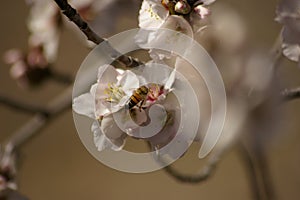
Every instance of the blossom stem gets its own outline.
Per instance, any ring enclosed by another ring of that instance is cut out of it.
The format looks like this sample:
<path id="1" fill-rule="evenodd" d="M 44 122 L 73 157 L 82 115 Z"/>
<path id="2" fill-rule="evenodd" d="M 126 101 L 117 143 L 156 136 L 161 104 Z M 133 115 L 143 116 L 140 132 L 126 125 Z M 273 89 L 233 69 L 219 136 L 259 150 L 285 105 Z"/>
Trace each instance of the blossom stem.
<path id="1" fill-rule="evenodd" d="M 54 0 L 59 7 L 62 11 L 63 14 L 71 21 L 76 24 L 79 29 L 86 35 L 87 39 L 95 43 L 95 44 L 99 44 L 103 42 L 106 42 L 108 46 L 108 50 L 111 56 L 119 62 L 127 67 L 136 67 L 142 64 L 141 62 L 136 59 L 129 56 L 123 55 L 111 46 L 105 39 L 98 36 L 89 26 L 82 18 L 78 12 L 66 1 L 68 0 Z"/>

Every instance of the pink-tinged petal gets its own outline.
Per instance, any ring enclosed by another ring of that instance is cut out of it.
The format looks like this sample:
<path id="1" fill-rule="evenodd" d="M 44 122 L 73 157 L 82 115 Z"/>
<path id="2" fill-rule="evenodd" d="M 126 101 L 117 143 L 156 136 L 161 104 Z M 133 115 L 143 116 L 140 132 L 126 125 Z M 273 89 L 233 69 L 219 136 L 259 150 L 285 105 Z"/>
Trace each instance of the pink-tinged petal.
<path id="1" fill-rule="evenodd" d="M 55 61 L 58 47 L 59 43 L 60 30 L 59 29 L 59 11 L 57 8 L 57 6 L 48 1 L 36 1 L 33 5 L 31 9 L 30 16 L 28 22 L 28 27 L 31 33 L 29 42 L 31 46 L 43 46 L 43 51 L 47 61 L 51 62 Z"/>
<path id="2" fill-rule="evenodd" d="M 190 10 L 191 12 L 191 7 L 188 2 L 184 1 L 178 1 L 175 5 L 174 9 L 176 13 L 179 13 L 184 15 L 189 14 Z"/>
<path id="3" fill-rule="evenodd" d="M 13 64 L 19 61 L 24 60 L 24 56 L 26 56 L 20 51 L 22 50 L 16 49 L 11 49 L 7 51 L 6 51 L 3 57 L 4 62 L 8 64 Z"/>
<path id="4" fill-rule="evenodd" d="M 195 7 L 194 10 L 200 17 L 202 19 L 206 18 L 209 14 L 210 16 L 210 11 L 209 9 L 204 7 L 205 6 L 199 5 Z"/>
<path id="5" fill-rule="evenodd" d="M 93 95 L 90 93 L 86 93 L 84 94 L 79 96 L 75 98 L 74 98 L 73 102 L 73 106 L 72 107 L 75 112 L 79 114 L 87 116 L 93 119 L 95 119 L 95 101 Z"/>
<path id="6" fill-rule="evenodd" d="M 10 71 L 10 75 L 13 77 L 11 78 L 18 79 L 26 75 L 26 73 L 28 66 L 23 61 L 19 61 L 15 63 L 14 63 L 11 68 Z"/>

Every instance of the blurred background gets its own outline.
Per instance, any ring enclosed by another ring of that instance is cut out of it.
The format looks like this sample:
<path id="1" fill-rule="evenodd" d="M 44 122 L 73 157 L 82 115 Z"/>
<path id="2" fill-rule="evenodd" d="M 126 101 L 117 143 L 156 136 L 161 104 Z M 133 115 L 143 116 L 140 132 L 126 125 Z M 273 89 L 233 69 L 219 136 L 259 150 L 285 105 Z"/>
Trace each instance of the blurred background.
<path id="1" fill-rule="evenodd" d="M 69 110 L 56 117 L 38 134 L 21 148 L 21 163 L 18 175 L 19 189 L 21 193 L 33 200 L 44 199 L 125 199 L 141 198 L 146 200 L 151 199 L 206 199 L 215 200 L 220 199 L 241 200 L 252 199 L 250 185 L 247 172 L 236 147 L 232 147 L 220 162 L 214 175 L 206 181 L 198 184 L 186 184 L 176 181 L 162 170 L 145 174 L 129 174 L 116 171 L 105 166 L 92 157 L 81 143 L 74 126 L 71 108 Z M 280 199 L 300 199 L 300 147 L 299 143 L 300 139 L 300 100 L 291 102 L 281 105 L 284 117 L 280 119 L 281 128 L 278 134 L 266 141 L 268 162 L 276 196 Z M 230 6 L 237 11 L 245 22 L 248 32 L 249 43 L 264 48 L 270 48 L 274 42 L 281 28 L 274 20 L 277 1 L 273 0 L 265 1 L 254 0 L 250 1 L 242 0 L 225 0 L 221 3 Z M 1 31 L 0 38 L 0 55 L 2 55 L 9 49 L 16 47 L 26 51 L 29 33 L 26 24 L 29 10 L 24 1 L 3 1 L 0 10 Z M 39 105 L 45 105 L 63 92 L 66 86 L 50 80 L 45 82 L 39 87 L 29 90 L 20 89 L 9 75 L 9 66 L 0 59 L 0 92 L 16 99 Z M 57 61 L 53 67 L 61 72 L 75 76 L 83 60 L 90 51 L 79 38 L 77 33 L 66 27 L 62 31 Z M 9 137 L 13 133 L 30 119 L 31 115 L 12 109 L 0 104 L 0 120 L 1 124 L 0 143 L 4 143 Z M 289 88 L 300 86 L 300 71 L 294 63 L 284 59 L 278 71 L 280 84 Z M 184 157 L 175 163 L 175 167 L 187 173 L 194 173 L 205 163 L 196 157 L 200 146 L 195 144 Z M 131 28 L 137 27 L 137 13 L 133 13 L 130 20 L 117 21 L 120 25 L 112 34 Z"/>

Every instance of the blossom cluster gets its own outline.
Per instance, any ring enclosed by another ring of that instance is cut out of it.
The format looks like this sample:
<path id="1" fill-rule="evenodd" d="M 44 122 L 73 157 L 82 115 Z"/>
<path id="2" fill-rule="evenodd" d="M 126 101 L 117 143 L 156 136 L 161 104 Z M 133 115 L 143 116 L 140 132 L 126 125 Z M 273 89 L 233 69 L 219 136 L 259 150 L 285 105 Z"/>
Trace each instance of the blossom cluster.
<path id="1" fill-rule="evenodd" d="M 85 115 L 95 120 L 91 128 L 94 135 L 94 142 L 98 150 L 101 151 L 105 149 L 120 150 L 124 147 L 126 137 L 129 136 L 136 138 L 144 138 L 148 141 L 155 147 L 162 146 L 162 144 L 166 144 L 175 132 L 164 133 L 156 135 L 141 135 L 138 129 L 149 121 L 148 116 L 148 111 L 152 113 L 151 120 L 157 120 L 155 124 L 159 130 L 163 129 L 165 124 L 171 120 L 165 114 L 163 109 L 157 105 L 168 101 L 166 96 L 171 92 L 173 84 L 175 80 L 175 71 L 164 70 L 166 71 L 157 70 L 151 66 L 151 62 L 142 67 L 143 71 L 139 76 L 129 70 L 116 69 L 110 65 L 104 65 L 99 67 L 98 72 L 98 81 L 91 87 L 90 92 L 82 95 L 74 99 L 73 106 L 73 110 L 78 113 Z M 142 86 L 147 90 L 145 94 L 140 94 Z M 161 77 L 160 81 L 157 79 L 153 83 L 153 77 Z M 172 108 L 166 111 L 172 113 Z M 151 75 L 147 73 L 151 71 Z M 160 140 L 156 139 L 160 136 Z"/>

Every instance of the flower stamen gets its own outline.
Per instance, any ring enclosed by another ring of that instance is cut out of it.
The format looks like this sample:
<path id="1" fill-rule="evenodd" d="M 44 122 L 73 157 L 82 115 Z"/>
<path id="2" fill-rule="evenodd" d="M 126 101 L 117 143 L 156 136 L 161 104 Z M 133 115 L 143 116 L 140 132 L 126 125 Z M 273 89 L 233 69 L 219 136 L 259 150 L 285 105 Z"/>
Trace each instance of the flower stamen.
<path id="1" fill-rule="evenodd" d="M 104 93 L 108 95 L 108 97 L 104 99 L 106 100 L 106 101 L 114 103 L 118 102 L 125 96 L 125 92 L 123 90 L 121 86 L 118 86 L 114 83 L 108 83 L 108 87 L 104 90 Z"/>

